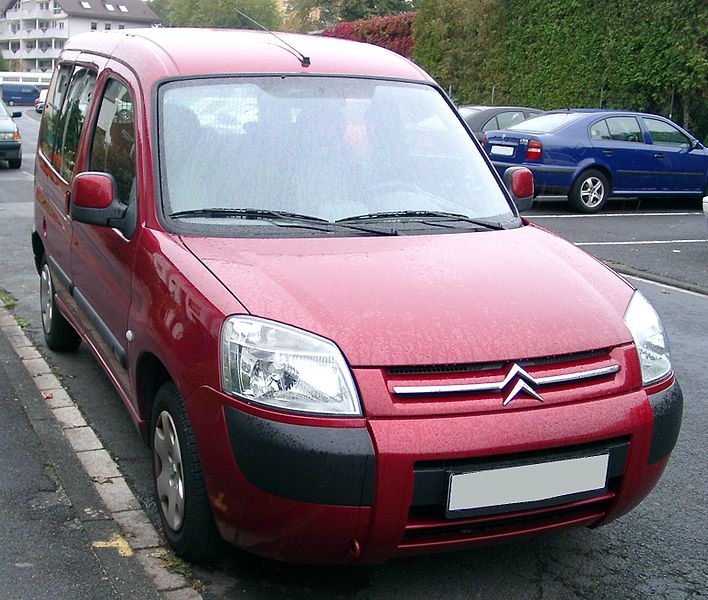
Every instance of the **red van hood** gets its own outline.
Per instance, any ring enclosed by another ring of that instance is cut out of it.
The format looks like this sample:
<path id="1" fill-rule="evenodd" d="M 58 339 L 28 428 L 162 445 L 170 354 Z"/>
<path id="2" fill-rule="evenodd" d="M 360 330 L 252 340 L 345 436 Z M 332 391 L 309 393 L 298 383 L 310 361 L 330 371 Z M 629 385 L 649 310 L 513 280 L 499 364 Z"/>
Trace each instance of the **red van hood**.
<path id="1" fill-rule="evenodd" d="M 632 340 L 622 318 L 632 293 L 631 287 L 593 258 L 559 237 L 529 225 L 515 230 L 425 236 L 276 239 L 182 238 L 188 247 L 238 299 L 251 314 L 297 326 L 336 341 L 352 366 L 421 365 L 486 362 L 556 355 L 609 347 Z"/>

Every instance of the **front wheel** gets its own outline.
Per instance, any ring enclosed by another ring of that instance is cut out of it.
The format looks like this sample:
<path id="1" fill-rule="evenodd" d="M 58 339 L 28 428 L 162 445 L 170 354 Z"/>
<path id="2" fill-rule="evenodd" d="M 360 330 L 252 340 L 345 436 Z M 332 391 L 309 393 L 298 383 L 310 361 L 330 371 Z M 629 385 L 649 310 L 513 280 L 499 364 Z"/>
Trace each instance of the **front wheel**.
<path id="1" fill-rule="evenodd" d="M 152 414 L 151 439 L 153 451 L 153 471 L 158 507 L 165 536 L 175 553 L 190 561 L 198 562 L 215 558 L 221 546 L 221 540 L 213 518 L 194 438 L 180 395 L 174 383 L 168 381 L 161 386 L 156 396 Z"/>
<path id="2" fill-rule="evenodd" d="M 21 156 L 20 158 L 14 159 L 8 159 L 9 168 L 12 169 L 18 169 L 21 167 L 22 161 Z"/>
<path id="3" fill-rule="evenodd" d="M 585 213 L 594 213 L 599 211 L 605 204 L 610 191 L 607 178 L 601 171 L 590 169 L 581 174 L 575 182 L 568 197 L 569 202 L 572 208 L 578 212 Z"/>
<path id="4" fill-rule="evenodd" d="M 51 271 L 45 257 L 43 257 L 40 270 L 40 307 L 43 332 L 46 344 L 53 351 L 73 351 L 79 346 L 81 339 L 79 335 L 58 310 L 55 301 L 55 295 Z"/>

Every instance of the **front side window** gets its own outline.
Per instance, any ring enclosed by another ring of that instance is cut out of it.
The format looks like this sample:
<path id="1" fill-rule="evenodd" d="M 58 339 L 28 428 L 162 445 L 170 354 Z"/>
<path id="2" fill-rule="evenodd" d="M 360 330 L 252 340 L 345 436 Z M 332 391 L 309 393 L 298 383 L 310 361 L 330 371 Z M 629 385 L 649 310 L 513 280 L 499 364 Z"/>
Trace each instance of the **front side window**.
<path id="1" fill-rule="evenodd" d="M 135 152 L 134 105 L 130 92 L 124 84 L 116 80 L 111 80 L 106 86 L 100 106 L 99 113 L 91 144 L 89 170 L 102 172 L 113 175 L 117 199 L 129 206 L 135 202 Z"/>
<path id="2" fill-rule="evenodd" d="M 257 77 L 171 82 L 160 87 L 159 126 L 163 210 L 168 219 L 230 226 L 254 225 L 253 220 L 223 217 L 223 211 L 249 209 L 295 213 L 329 223 L 375 213 L 418 211 L 455 213 L 471 218 L 509 222 L 516 219 L 495 178 L 470 137 L 440 93 L 428 85 L 338 77 L 291 77 Z M 216 210 L 198 215 L 207 208 Z M 433 226 L 438 232 L 446 227 Z"/>
<path id="3" fill-rule="evenodd" d="M 644 117 L 643 120 L 646 127 L 650 134 L 654 144 L 678 147 L 690 147 L 691 143 L 690 139 L 675 127 L 663 121 L 656 119 Z"/>

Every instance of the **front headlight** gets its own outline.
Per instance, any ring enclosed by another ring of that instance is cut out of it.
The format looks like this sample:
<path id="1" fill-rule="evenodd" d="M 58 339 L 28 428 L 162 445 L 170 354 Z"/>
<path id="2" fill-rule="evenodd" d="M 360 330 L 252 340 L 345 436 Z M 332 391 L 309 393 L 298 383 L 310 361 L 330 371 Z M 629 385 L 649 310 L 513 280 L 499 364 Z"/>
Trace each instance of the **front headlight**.
<path id="1" fill-rule="evenodd" d="M 333 342 L 302 330 L 267 320 L 248 316 L 233 316 L 227 318 L 222 328 L 221 339 L 222 386 L 226 393 L 259 403 L 291 411 L 348 416 L 361 416 L 361 406 L 350 370 L 341 352 Z"/>
<path id="2" fill-rule="evenodd" d="M 669 342 L 660 319 L 653 307 L 640 292 L 636 291 L 631 299 L 624 316 L 624 320 L 633 337 L 638 353 L 641 369 L 643 385 L 647 385 L 661 379 L 671 372 L 670 353 Z"/>

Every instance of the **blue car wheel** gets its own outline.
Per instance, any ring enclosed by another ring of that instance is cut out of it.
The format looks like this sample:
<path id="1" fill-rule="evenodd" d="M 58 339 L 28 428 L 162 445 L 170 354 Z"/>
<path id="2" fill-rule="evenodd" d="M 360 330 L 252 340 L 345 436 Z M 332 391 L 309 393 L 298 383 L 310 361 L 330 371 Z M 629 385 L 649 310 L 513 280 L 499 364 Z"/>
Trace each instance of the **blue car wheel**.
<path id="1" fill-rule="evenodd" d="M 609 184 L 607 178 L 602 172 L 592 169 L 588 169 L 579 176 L 573 185 L 568 198 L 572 208 L 578 212 L 585 213 L 591 213 L 598 212 L 604 205 L 610 192 Z"/>

